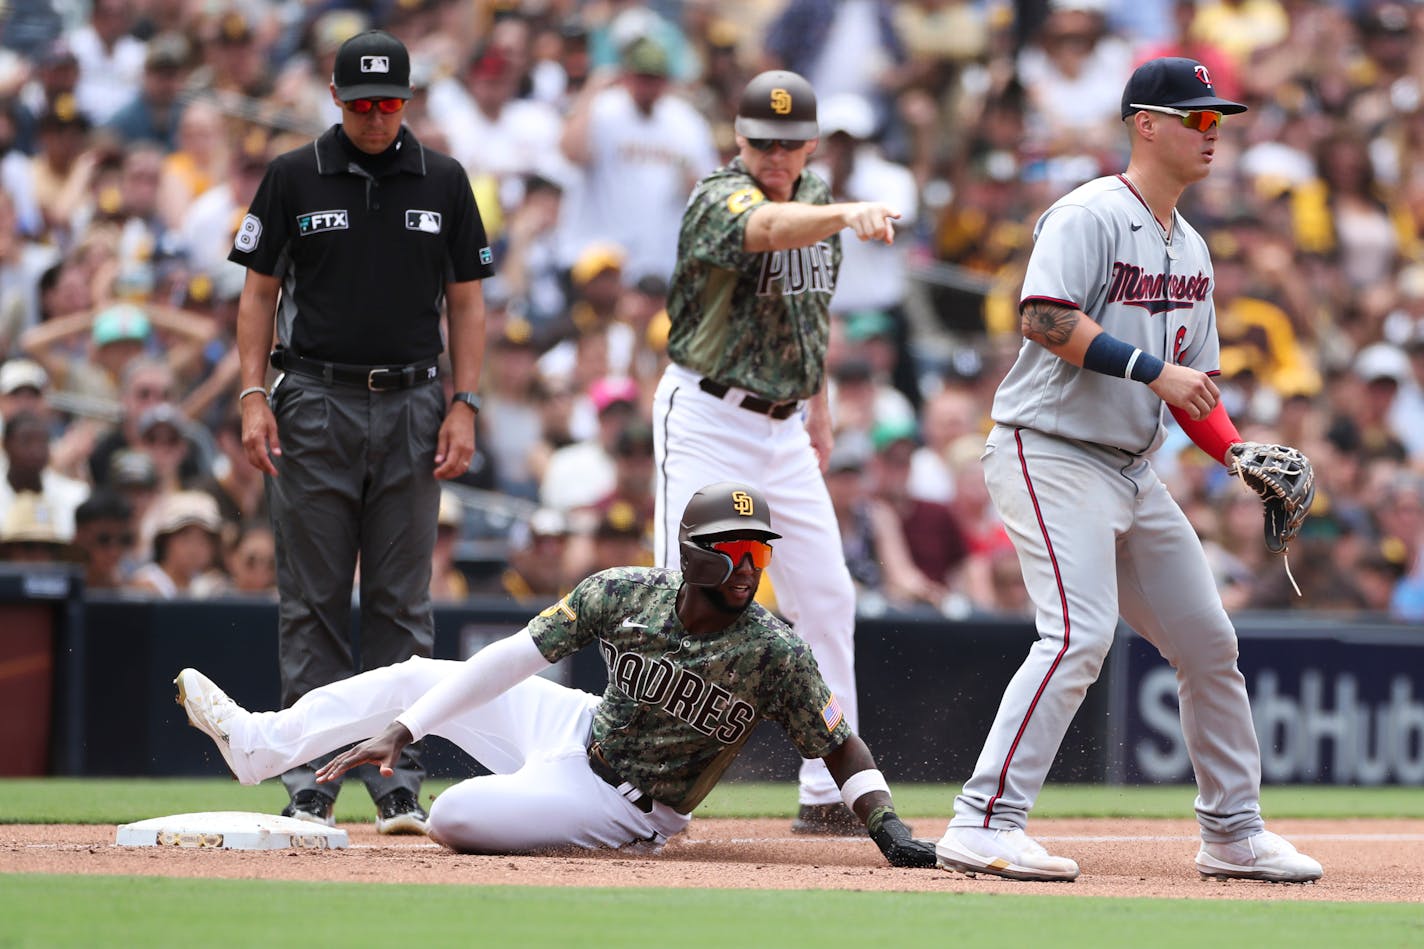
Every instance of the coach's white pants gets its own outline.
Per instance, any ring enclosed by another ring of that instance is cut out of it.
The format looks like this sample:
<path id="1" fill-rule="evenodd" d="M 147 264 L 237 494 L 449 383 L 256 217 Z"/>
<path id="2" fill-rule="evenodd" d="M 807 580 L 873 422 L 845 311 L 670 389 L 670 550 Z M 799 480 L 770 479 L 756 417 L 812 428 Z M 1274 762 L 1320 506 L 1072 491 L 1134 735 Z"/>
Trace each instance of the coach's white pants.
<path id="1" fill-rule="evenodd" d="M 429 811 L 430 837 L 455 850 L 479 853 L 520 852 L 566 846 L 618 848 L 632 844 L 658 845 L 685 828 L 690 818 L 656 802 L 646 815 L 588 769 L 586 749 L 597 696 L 533 676 L 482 706 L 431 731 L 457 745 L 495 774 L 465 780 L 440 794 Z M 377 734 L 432 686 L 461 667 L 461 662 L 415 658 L 316 688 L 284 711 L 255 713 L 235 723 L 230 736 L 238 779 L 249 785 L 280 774 L 294 765 Z"/>
<path id="2" fill-rule="evenodd" d="M 739 481 L 761 489 L 770 505 L 773 529 L 784 536 L 773 543 L 775 553 L 767 571 L 774 585 L 778 607 L 800 637 L 811 646 L 821 674 L 839 700 L 848 725 L 858 731 L 858 706 L 854 667 L 855 592 L 843 555 L 839 528 L 809 436 L 799 413 L 781 421 L 738 407 L 745 392 L 735 388 L 720 400 L 698 388 L 699 376 L 673 364 L 666 369 L 654 396 L 655 458 L 658 475 L 655 554 L 658 565 L 678 569 L 677 533 L 681 514 L 693 494 L 704 485 L 721 481 Z M 820 759 L 809 759 L 800 767 L 800 803 L 825 804 L 841 801 L 838 789 Z"/>

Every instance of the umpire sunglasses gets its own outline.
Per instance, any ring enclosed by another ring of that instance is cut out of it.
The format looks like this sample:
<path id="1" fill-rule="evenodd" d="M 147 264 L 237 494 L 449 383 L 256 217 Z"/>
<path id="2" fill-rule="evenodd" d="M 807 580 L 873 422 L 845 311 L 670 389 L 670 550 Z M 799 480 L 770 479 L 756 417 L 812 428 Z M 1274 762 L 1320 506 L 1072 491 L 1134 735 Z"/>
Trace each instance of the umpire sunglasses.
<path id="1" fill-rule="evenodd" d="M 1168 107 L 1130 103 L 1129 108 L 1179 117 L 1185 127 L 1202 132 L 1209 130 L 1213 125 L 1219 126 L 1225 119 L 1223 112 L 1210 110 L 1184 110 Z"/>
<path id="2" fill-rule="evenodd" d="M 343 102 L 345 107 L 356 114 L 369 114 L 373 108 L 384 114 L 393 114 L 401 112 L 405 108 L 406 100 L 398 98 L 359 98 Z"/>
<path id="3" fill-rule="evenodd" d="M 768 152 L 778 146 L 789 152 L 798 151 L 808 143 L 804 140 L 782 139 L 748 138 L 748 143 L 752 148 L 760 152 Z"/>
<path id="4" fill-rule="evenodd" d="M 772 553 L 772 547 L 764 541 L 752 539 L 739 539 L 712 542 L 709 546 L 712 550 L 725 554 L 730 558 L 734 566 L 739 565 L 745 557 L 750 556 L 754 567 L 762 570 L 769 564 Z"/>

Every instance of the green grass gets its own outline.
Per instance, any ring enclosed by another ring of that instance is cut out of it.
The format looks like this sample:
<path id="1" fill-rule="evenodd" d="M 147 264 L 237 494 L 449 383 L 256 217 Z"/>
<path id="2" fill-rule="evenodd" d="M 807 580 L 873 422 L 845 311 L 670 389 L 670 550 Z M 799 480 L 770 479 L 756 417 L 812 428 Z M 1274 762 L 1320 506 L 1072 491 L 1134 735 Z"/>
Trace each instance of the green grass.
<path id="1" fill-rule="evenodd" d="M 233 946 L 444 946 L 668 947 L 999 946 L 1051 945 L 1055 949 L 1122 946 L 1197 949 L 1205 945 L 1269 947 L 1417 946 L 1424 937 L 1424 916 L 1417 907 L 1398 904 L 1146 900 L 1124 901 L 1036 895 L 1010 897 L 970 894 L 605 889 L 372 884 L 304 884 L 291 882 L 35 875 L 5 878 L 0 890 L 0 945 L 39 946 L 143 945 L 156 947 Z"/>
<path id="2" fill-rule="evenodd" d="M 0 823 L 122 823 L 166 814 L 229 810 L 274 812 L 287 802 L 283 786 L 275 780 L 247 788 L 225 779 L 22 779 L 0 779 Z M 1424 818 L 1424 795 L 1416 788 L 1302 787 L 1268 787 L 1263 790 L 1263 809 L 1268 818 L 1342 818 L 1347 817 Z M 1191 818 L 1195 790 L 1189 786 L 1119 787 L 1088 785 L 1052 785 L 1044 790 L 1034 811 L 1034 817 L 1088 817 Z M 795 805 L 795 789 L 791 784 L 727 782 L 717 787 L 696 814 L 705 817 L 790 817 Z M 903 784 L 894 788 L 897 809 L 907 818 L 949 816 L 957 786 Z M 373 819 L 373 808 L 362 786 L 344 788 L 335 811 L 338 821 L 355 822 Z M 435 794 L 449 785 L 449 780 L 426 783 L 423 794 Z"/>
<path id="3" fill-rule="evenodd" d="M 1023 894 L 888 893 L 680 889 L 614 889 L 349 883 L 99 876 L 4 875 L 0 877 L 0 949 L 12 946 L 296 946 L 355 945 L 579 947 L 827 947 L 984 945 L 999 947 L 1050 945 L 1055 949 L 1250 947 L 1410 947 L 1424 945 L 1424 912 L 1411 904 L 1273 901 L 1276 889 L 1262 886 L 1256 900 L 1101 899 L 1058 894 L 1057 888 L 1026 887 Z M 223 810 L 278 811 L 286 798 L 279 781 L 249 789 L 226 779 L 0 779 L 0 821 L 121 823 L 165 814 Z M 1424 797 L 1417 788 L 1267 787 L 1262 802 L 1268 817 L 1424 817 Z M 1191 818 L 1191 787 L 1128 788 L 1058 785 L 1045 789 L 1034 815 Z M 720 786 L 698 812 L 704 816 L 790 816 L 795 804 L 793 784 L 728 783 Z M 947 816 L 956 787 L 905 784 L 897 789 L 898 806 L 907 817 Z M 337 817 L 348 823 L 372 819 L 364 788 L 352 786 L 339 799 Z M 449 782 L 430 782 L 426 791 L 437 792 Z"/>

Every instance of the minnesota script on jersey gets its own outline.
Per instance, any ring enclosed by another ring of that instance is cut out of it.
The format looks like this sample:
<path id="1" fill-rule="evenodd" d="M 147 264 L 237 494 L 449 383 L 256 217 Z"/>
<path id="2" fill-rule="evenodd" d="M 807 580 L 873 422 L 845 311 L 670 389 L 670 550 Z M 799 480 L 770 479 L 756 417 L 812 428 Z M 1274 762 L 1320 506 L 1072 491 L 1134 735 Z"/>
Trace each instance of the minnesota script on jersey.
<path id="1" fill-rule="evenodd" d="M 1144 201 L 1122 176 L 1107 176 L 1086 183 L 1060 199 L 1039 218 L 1021 301 L 1041 300 L 1079 308 L 1116 338 L 1167 361 L 1214 374 L 1219 368 L 1219 345 L 1212 294 L 1213 272 L 1206 241 L 1175 211 L 1169 240 Z M 1163 436 L 1161 399 L 1145 385 L 1079 368 L 1032 341 L 1026 341 L 996 394 L 991 415 L 997 423 L 1109 446 L 1139 455 L 1156 447 Z"/>
<path id="2" fill-rule="evenodd" d="M 682 221 L 676 266 L 668 302 L 670 326 L 668 353 L 674 362 L 713 380 L 746 389 L 774 401 L 809 398 L 821 388 L 829 329 L 829 308 L 842 255 L 839 235 L 805 247 L 759 253 L 743 251 L 745 226 L 751 211 L 768 201 L 739 158 L 701 180 L 691 196 Z M 793 200 L 820 206 L 831 202 L 829 187 L 814 174 L 803 170 L 793 192 Z"/>
<path id="3" fill-rule="evenodd" d="M 674 611 L 681 573 L 657 568 L 615 568 L 592 575 L 529 623 L 528 629 L 544 657 L 553 663 L 596 641 L 608 668 L 609 682 L 594 718 L 593 737 L 610 763 L 632 784 L 683 814 L 691 812 L 716 783 L 761 719 L 779 722 L 803 758 L 822 758 L 851 736 L 837 702 L 820 675 L 809 646 L 761 606 L 754 603 L 726 629 L 696 637 L 684 630 Z"/>

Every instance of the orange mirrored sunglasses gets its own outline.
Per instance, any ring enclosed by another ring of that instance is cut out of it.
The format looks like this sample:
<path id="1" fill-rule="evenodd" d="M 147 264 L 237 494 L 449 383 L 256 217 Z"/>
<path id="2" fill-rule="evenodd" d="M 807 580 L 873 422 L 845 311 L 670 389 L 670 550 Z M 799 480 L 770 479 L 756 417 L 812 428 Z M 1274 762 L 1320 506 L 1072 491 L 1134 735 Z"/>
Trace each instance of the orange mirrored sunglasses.
<path id="1" fill-rule="evenodd" d="M 357 114 L 369 114 L 373 108 L 384 114 L 393 114 L 401 112 L 405 108 L 406 100 L 398 98 L 359 98 L 344 102 L 345 107 Z"/>
<path id="2" fill-rule="evenodd" d="M 727 555 L 735 566 L 739 565 L 745 557 L 750 556 L 753 566 L 758 569 L 763 569 L 769 564 L 772 553 L 772 547 L 764 541 L 751 539 L 716 541 L 710 544 L 711 549 Z"/>
<path id="3" fill-rule="evenodd" d="M 1182 110 L 1169 107 L 1144 105 L 1132 103 L 1131 108 L 1179 117 L 1185 127 L 1202 132 L 1209 130 L 1214 125 L 1218 126 L 1223 122 L 1225 117 L 1222 112 L 1209 110 Z"/>

